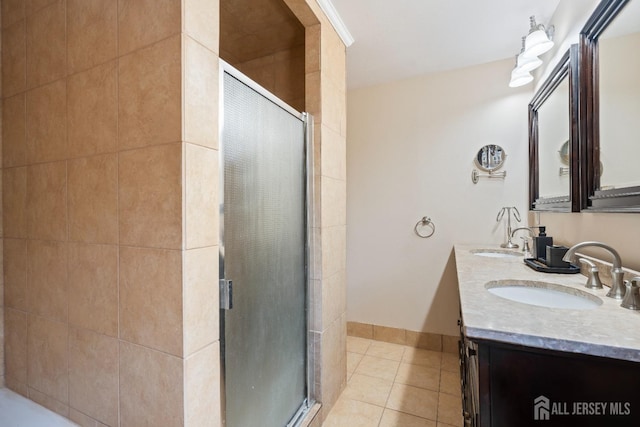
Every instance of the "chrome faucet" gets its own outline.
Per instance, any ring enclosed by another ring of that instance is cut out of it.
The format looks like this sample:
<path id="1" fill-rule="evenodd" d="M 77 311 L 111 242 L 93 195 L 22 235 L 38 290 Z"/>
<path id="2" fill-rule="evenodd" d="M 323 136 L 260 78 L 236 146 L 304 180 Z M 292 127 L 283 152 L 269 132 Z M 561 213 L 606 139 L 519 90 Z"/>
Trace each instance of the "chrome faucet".
<path id="1" fill-rule="evenodd" d="M 527 227 L 518 227 L 511 232 L 511 238 L 513 238 L 514 237 L 516 232 L 520 230 L 526 230 L 530 233 L 530 237 L 535 237 L 535 233 L 534 232 L 531 228 Z M 526 237 L 522 237 L 523 241 L 523 247 L 522 251 L 525 253 L 530 253 L 529 243 Z"/>
<path id="2" fill-rule="evenodd" d="M 624 273 L 622 269 L 622 264 L 620 256 L 617 251 L 610 246 L 600 242 L 592 241 L 585 241 L 577 244 L 571 247 L 566 253 L 562 259 L 566 262 L 575 262 L 576 255 L 576 251 L 584 247 L 593 246 L 602 248 L 610 252 L 613 258 L 612 271 L 611 269 L 612 283 L 611 288 L 607 295 L 609 297 L 617 299 L 621 299 L 624 297 L 626 290 L 623 280 Z"/>

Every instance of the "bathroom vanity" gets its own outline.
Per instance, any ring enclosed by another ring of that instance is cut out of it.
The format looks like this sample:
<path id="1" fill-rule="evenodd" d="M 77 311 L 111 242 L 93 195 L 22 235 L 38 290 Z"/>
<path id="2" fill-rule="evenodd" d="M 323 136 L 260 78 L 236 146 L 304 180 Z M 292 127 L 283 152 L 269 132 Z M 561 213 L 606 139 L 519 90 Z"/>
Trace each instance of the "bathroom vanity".
<path id="1" fill-rule="evenodd" d="M 608 288 L 591 290 L 584 287 L 587 278 L 583 275 L 547 274 L 534 271 L 526 266 L 520 253 L 497 248 L 456 245 L 455 252 L 460 292 L 461 313 L 460 326 L 461 337 L 460 348 L 463 409 L 466 426 L 496 427 L 553 426 L 640 426 L 640 312 L 621 308 L 618 301 L 605 297 Z M 586 305 L 566 306 L 560 297 L 543 298 L 534 305 L 524 299 L 518 302 L 491 292 L 490 288 L 512 284 L 545 292 L 559 290 L 573 298 L 588 301 Z"/>

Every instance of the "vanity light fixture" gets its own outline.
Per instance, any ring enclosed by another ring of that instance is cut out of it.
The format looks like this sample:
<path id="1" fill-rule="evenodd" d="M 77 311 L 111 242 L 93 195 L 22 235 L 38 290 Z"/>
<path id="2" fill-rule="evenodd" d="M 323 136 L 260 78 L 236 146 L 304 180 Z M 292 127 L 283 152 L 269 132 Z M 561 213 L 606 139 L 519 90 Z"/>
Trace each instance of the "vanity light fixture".
<path id="1" fill-rule="evenodd" d="M 528 57 L 524 55 L 525 49 L 525 43 L 526 37 L 522 37 L 522 47 L 520 52 L 516 58 L 516 69 L 525 72 L 529 72 L 539 67 L 543 64 L 543 61 L 536 56 Z"/>
<path id="2" fill-rule="evenodd" d="M 526 37 L 525 42 L 525 48 L 522 55 L 526 58 L 536 57 L 548 51 L 553 47 L 554 43 L 552 40 L 554 31 L 554 26 L 551 26 L 548 30 L 541 24 L 536 24 L 535 16 L 530 16 L 530 28 L 529 33 Z"/>
<path id="3" fill-rule="evenodd" d="M 518 55 L 516 55 L 516 63 L 512 72 L 509 87 L 517 87 L 525 85 L 529 83 L 534 79 L 530 72 L 542 65 L 543 61 L 537 57 L 546 52 L 553 47 L 554 43 L 551 41 L 554 31 L 554 25 L 547 30 L 545 29 L 544 25 L 536 23 L 535 16 L 530 16 L 530 30 L 527 36 L 522 37 L 522 48 Z"/>
<path id="4" fill-rule="evenodd" d="M 516 65 L 511 73 L 511 78 L 509 83 L 509 87 L 517 87 L 522 86 L 529 83 L 534 79 L 532 75 L 529 71 L 520 71 Z"/>

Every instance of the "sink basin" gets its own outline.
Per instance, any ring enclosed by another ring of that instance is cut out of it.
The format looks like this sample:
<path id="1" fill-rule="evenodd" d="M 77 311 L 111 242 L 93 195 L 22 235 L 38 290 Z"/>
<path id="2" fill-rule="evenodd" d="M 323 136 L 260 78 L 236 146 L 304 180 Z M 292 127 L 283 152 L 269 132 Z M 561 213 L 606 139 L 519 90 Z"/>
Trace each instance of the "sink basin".
<path id="1" fill-rule="evenodd" d="M 597 308 L 603 303 L 601 299 L 584 291 L 564 286 L 551 283 L 534 281 L 510 280 L 501 280 L 486 283 L 485 287 L 489 292 L 502 298 L 526 304 L 552 308 L 585 310 Z"/>
<path id="2" fill-rule="evenodd" d="M 495 249 L 477 249 L 470 252 L 477 256 L 496 258 L 503 258 L 518 257 L 523 255 L 518 252 L 509 250 Z"/>

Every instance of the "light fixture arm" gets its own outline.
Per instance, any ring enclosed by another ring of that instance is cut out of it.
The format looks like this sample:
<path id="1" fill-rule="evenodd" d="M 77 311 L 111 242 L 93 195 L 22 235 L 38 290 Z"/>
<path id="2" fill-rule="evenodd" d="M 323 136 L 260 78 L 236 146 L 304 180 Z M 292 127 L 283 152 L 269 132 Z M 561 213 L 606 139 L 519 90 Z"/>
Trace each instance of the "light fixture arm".
<path id="1" fill-rule="evenodd" d="M 542 24 L 538 24 L 536 21 L 536 17 L 533 15 L 529 17 L 529 34 L 533 33 L 535 31 L 541 30 L 545 32 L 549 38 L 549 40 L 553 40 L 553 34 L 555 31 L 555 29 L 553 25 L 548 28 L 548 29 Z"/>
<path id="2" fill-rule="evenodd" d="M 553 37 L 555 33 L 555 28 L 552 24 L 548 29 L 542 24 L 537 24 L 534 14 L 530 18 L 530 29 L 528 35 L 536 31 L 540 30 L 544 32 L 551 41 L 553 41 Z M 526 35 L 523 39 L 523 50 L 524 48 L 524 40 L 526 40 Z"/>

